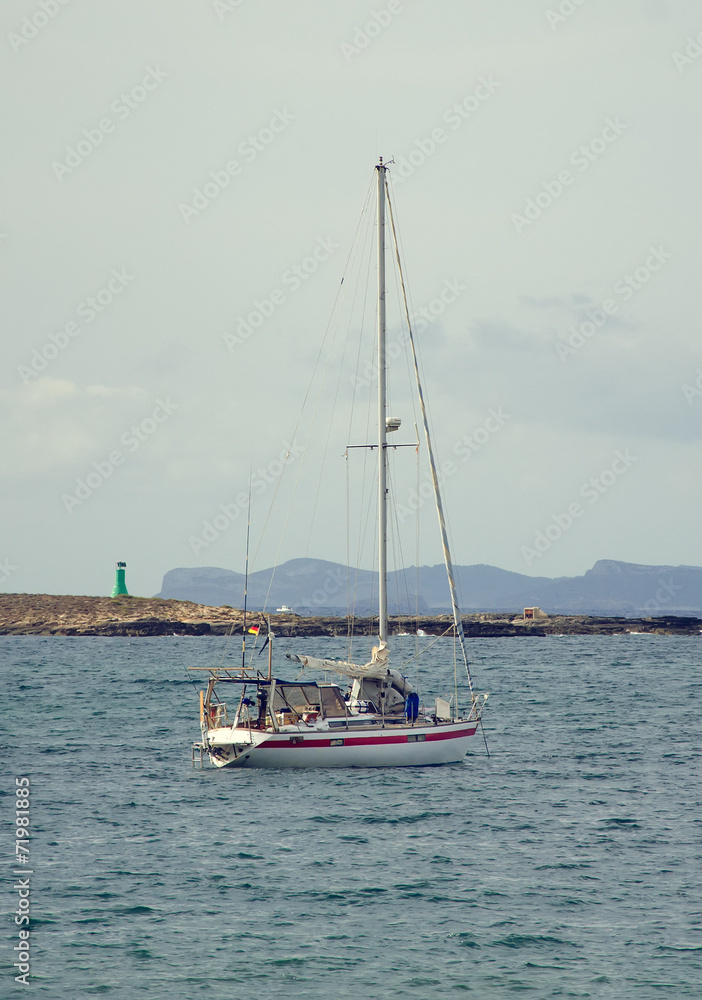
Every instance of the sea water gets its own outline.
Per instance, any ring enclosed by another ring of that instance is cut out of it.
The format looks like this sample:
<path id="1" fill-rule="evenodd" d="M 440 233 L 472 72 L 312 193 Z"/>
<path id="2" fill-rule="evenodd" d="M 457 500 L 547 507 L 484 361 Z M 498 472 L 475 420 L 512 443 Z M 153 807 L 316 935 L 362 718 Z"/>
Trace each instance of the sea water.
<path id="1" fill-rule="evenodd" d="M 283 998 L 444 998 L 570 997 L 645 1000 L 702 996 L 702 813 L 700 806 L 702 643 L 699 638 L 634 636 L 484 639 L 471 643 L 476 688 L 491 692 L 484 720 L 489 757 L 479 731 L 465 763 L 431 768 L 335 770 L 219 770 L 191 766 L 191 744 L 199 738 L 197 690 L 203 677 L 184 668 L 236 662 L 238 652 L 215 638 L 1 638 L 5 889 L 6 943 L 2 997 L 26 988 L 14 981 L 18 869 L 31 871 L 30 985 L 33 994 L 53 998 Z M 446 639 L 433 644 L 421 669 L 411 659 L 417 639 L 393 639 L 424 699 L 453 694 L 452 644 Z M 15 778 L 30 779 L 30 864 L 14 862 Z M 340 640 L 278 640 L 276 675 L 296 676 L 283 652 L 343 655 Z"/>

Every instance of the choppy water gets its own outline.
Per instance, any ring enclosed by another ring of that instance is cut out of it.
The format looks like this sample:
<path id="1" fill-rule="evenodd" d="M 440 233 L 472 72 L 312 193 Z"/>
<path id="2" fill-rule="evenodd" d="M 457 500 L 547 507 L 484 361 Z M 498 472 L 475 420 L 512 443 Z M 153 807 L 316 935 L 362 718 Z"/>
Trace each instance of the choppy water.
<path id="1" fill-rule="evenodd" d="M 621 1000 L 702 997 L 702 814 L 700 803 L 702 641 L 695 638 L 635 637 L 479 640 L 472 644 L 478 687 L 492 692 L 485 721 L 492 757 L 478 739 L 465 764 L 423 769 L 336 771 L 221 771 L 191 768 L 190 743 L 199 738 L 197 694 L 183 666 L 220 662 L 223 640 L 1 638 L 4 796 L 3 818 L 14 818 L 14 776 L 31 778 L 32 989 L 46 997 L 183 998 L 419 998 L 595 997 Z M 421 681 L 426 694 L 451 692 L 448 646 L 439 646 Z M 280 648 L 336 655 L 341 649 L 333 640 L 280 640 Z M 17 991 L 8 959 L 1 996 Z M 18 939 L 9 922 L 7 956 Z"/>

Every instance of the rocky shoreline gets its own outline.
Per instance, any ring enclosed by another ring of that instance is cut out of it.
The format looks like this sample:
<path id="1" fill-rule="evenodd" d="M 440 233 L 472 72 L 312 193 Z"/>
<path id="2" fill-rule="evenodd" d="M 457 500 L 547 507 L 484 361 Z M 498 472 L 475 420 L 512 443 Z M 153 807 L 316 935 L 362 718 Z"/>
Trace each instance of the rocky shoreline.
<path id="1" fill-rule="evenodd" d="M 225 606 L 215 607 L 185 601 L 125 596 L 116 598 L 18 594 L 0 594 L 0 635 L 32 635 L 141 637 L 178 635 L 187 636 L 241 634 L 244 626 L 243 611 Z M 529 620 L 511 613 L 478 613 L 463 616 L 464 627 L 467 637 L 547 636 L 554 635 L 613 635 L 631 633 L 667 635 L 701 635 L 702 620 L 691 617 L 666 616 L 643 618 L 603 617 L 582 615 L 552 616 Z M 352 625 L 347 617 L 304 617 L 293 614 L 270 614 L 271 629 L 280 637 L 307 636 L 346 636 Z M 434 636 L 450 632 L 453 620 L 447 615 L 417 617 L 392 617 L 389 622 L 389 633 L 414 633 L 419 630 Z M 374 635 L 377 626 L 374 618 L 356 618 L 353 622 L 353 635 Z M 246 626 L 260 625 L 262 633 L 267 629 L 266 616 L 257 611 L 247 615 Z"/>

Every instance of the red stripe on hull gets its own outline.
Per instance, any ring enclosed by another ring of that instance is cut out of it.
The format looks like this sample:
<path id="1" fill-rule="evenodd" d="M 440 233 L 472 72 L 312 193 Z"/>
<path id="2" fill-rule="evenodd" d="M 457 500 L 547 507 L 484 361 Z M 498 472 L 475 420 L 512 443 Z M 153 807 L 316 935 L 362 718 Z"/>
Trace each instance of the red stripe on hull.
<path id="1" fill-rule="evenodd" d="M 285 739 L 273 738 L 263 741 L 259 746 L 269 749 L 308 749 L 318 747 L 331 748 L 333 739 L 344 739 L 344 747 L 376 746 L 386 746 L 392 744 L 404 744 L 411 742 L 406 735 L 392 735 L 376 737 L 358 737 L 345 733 L 337 736 L 321 739 L 304 737 L 300 739 L 293 736 Z M 425 740 L 415 742 L 431 742 L 469 737 L 475 735 L 476 727 L 447 732 L 438 731 L 425 734 Z"/>

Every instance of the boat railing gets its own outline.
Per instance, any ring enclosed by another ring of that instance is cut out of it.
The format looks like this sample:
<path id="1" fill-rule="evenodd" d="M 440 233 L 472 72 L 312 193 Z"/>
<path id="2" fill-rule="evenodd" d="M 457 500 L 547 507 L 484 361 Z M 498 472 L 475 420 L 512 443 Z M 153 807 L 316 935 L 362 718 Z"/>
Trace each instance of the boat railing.
<path id="1" fill-rule="evenodd" d="M 224 727 L 228 721 L 226 707 L 226 703 L 217 703 L 215 704 L 211 704 L 209 713 L 210 717 L 210 724 L 209 728 L 214 729 Z"/>

